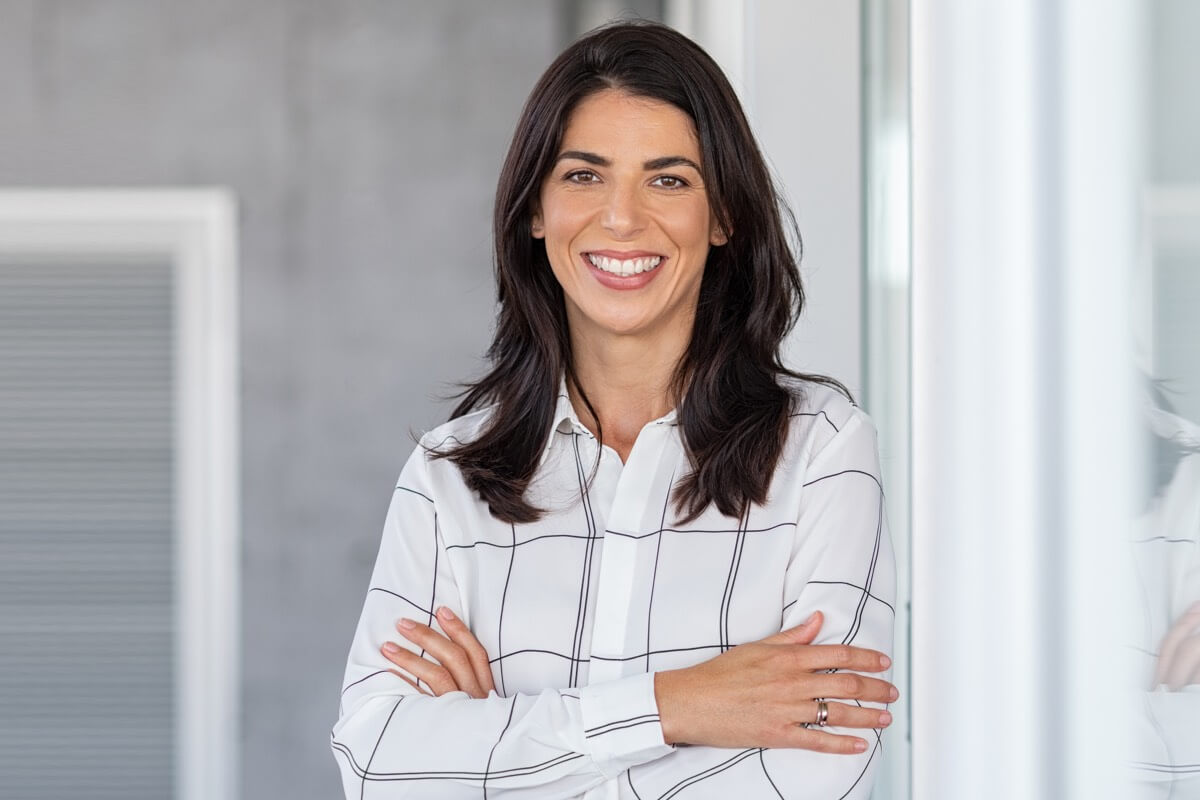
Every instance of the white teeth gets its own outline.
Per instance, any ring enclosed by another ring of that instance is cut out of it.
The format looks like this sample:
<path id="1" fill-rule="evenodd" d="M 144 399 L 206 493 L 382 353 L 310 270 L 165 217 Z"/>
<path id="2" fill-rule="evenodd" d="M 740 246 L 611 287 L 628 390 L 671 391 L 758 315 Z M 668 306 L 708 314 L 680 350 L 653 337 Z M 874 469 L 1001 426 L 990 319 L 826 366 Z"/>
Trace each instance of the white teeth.
<path id="1" fill-rule="evenodd" d="M 587 256 L 593 265 L 604 271 L 623 276 L 628 276 L 644 272 L 654 268 L 661 262 L 661 257 L 657 256 L 620 260 L 588 253 Z"/>

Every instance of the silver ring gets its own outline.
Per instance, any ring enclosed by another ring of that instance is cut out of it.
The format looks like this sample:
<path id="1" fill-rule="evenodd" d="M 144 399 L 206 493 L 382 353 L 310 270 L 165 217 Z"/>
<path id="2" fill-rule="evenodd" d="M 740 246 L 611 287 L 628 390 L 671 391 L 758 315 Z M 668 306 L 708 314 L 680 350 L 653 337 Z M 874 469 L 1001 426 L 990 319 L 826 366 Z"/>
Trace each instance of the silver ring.
<path id="1" fill-rule="evenodd" d="M 827 702 L 823 699 L 817 698 L 817 704 L 818 708 L 816 722 L 817 726 L 822 728 L 827 726 L 828 714 L 828 707 Z"/>

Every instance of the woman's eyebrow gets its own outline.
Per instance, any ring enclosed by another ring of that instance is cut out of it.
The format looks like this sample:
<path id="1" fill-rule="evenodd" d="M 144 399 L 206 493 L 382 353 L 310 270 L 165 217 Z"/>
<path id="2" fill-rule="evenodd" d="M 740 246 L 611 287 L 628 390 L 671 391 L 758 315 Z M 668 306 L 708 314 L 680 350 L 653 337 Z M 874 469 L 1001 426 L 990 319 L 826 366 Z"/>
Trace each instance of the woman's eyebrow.
<path id="1" fill-rule="evenodd" d="M 664 156 L 644 162 L 643 166 L 645 170 L 656 170 L 676 166 L 688 166 L 696 170 L 699 174 L 701 168 L 692 160 L 683 156 Z"/>
<path id="2" fill-rule="evenodd" d="M 598 166 L 602 166 L 606 167 L 611 166 L 611 161 L 604 157 L 587 151 L 569 150 L 559 154 L 556 161 L 560 161 L 568 159 L 580 160 Z"/>
<path id="3" fill-rule="evenodd" d="M 683 156 L 674 155 L 655 158 L 643 163 L 643 169 L 650 171 L 676 166 L 688 166 L 701 173 L 699 166 L 691 159 Z M 556 161 L 571 159 L 583 161 L 597 166 L 608 167 L 612 164 L 611 160 L 600 155 L 586 151 L 570 150 L 559 154 Z"/>

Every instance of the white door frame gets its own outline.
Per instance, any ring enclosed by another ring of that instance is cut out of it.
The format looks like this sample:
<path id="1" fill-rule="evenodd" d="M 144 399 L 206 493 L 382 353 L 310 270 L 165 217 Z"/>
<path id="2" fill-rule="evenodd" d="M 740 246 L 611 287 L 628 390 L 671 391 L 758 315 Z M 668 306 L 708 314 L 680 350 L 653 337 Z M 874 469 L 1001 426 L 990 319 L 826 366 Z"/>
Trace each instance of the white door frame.
<path id="1" fill-rule="evenodd" d="M 175 561 L 176 787 L 176 800 L 235 800 L 238 794 L 240 587 L 239 551 L 238 342 L 236 211 L 232 194 L 220 189 L 17 189 L 0 191 L 0 254 L 49 255 L 80 259 L 130 256 L 161 258 L 174 266 L 174 346 Z"/>

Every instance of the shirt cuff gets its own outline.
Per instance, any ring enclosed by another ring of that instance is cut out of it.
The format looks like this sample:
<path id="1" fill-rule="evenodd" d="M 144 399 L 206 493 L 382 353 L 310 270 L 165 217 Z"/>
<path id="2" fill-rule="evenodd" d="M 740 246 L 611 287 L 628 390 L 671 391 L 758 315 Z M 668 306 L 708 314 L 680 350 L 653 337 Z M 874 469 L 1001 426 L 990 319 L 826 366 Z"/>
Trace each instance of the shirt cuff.
<path id="1" fill-rule="evenodd" d="M 606 777 L 614 778 L 631 767 L 651 761 L 673 752 L 675 748 L 664 740 L 654 689 L 654 673 L 650 672 L 592 685 L 580 687 L 580 704 L 585 740 L 591 757 Z"/>

